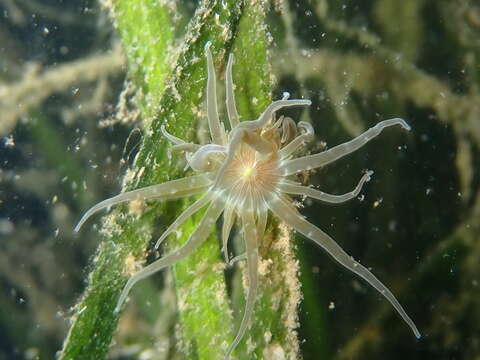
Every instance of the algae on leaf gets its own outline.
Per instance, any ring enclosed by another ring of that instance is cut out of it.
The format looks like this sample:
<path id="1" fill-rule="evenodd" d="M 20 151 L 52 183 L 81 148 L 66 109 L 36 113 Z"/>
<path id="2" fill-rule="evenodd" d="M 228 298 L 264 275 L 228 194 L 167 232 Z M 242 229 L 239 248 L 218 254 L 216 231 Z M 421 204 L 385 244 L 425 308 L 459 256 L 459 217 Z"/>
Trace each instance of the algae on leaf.
<path id="1" fill-rule="evenodd" d="M 213 39 L 216 46 L 226 48 L 235 32 L 227 27 L 234 27 L 241 13 L 242 4 L 237 2 L 203 1 L 190 24 L 185 43 L 178 56 L 178 61 L 163 90 L 159 84 L 163 84 L 167 69 L 164 54 L 170 49 L 166 46 L 172 39 L 168 38 L 172 33 L 168 19 L 168 11 L 156 2 L 146 2 L 139 8 L 137 2 L 119 0 L 112 3 L 112 14 L 117 21 L 128 56 L 129 64 L 133 64 L 132 79 L 144 94 L 138 99 L 143 118 L 153 118 L 145 131 L 145 135 L 134 165 L 125 178 L 125 190 L 160 183 L 179 175 L 179 168 L 167 155 L 166 143 L 160 133 L 160 125 L 166 122 L 172 127 L 175 134 L 191 140 L 196 117 L 194 110 L 202 104 L 199 96 L 205 84 L 204 61 L 195 62 L 194 59 L 202 58 L 205 39 Z M 156 218 L 163 215 L 166 223 L 172 218 L 166 215 L 173 213 L 171 204 L 154 203 L 144 209 L 142 214 L 130 214 L 127 206 L 114 210 L 103 220 L 102 233 L 104 238 L 94 259 L 87 289 L 77 306 L 70 331 L 61 354 L 61 359 L 102 358 L 106 356 L 119 317 L 113 311 L 119 295 L 129 275 L 127 265 L 143 263 L 149 248 Z M 217 314 L 224 314 L 224 324 L 229 322 L 225 294 L 210 301 L 211 306 L 221 310 Z M 210 253 L 202 260 L 213 264 L 219 262 L 218 254 Z M 212 280 L 222 287 L 223 276 L 217 273 Z M 203 329 L 203 331 L 226 332 L 223 328 Z M 163 20 L 164 24 L 149 25 L 144 22 Z M 209 319 L 197 320 L 209 324 Z M 143 32 L 145 28 L 156 30 Z M 139 46 L 144 50 L 136 51 Z"/>

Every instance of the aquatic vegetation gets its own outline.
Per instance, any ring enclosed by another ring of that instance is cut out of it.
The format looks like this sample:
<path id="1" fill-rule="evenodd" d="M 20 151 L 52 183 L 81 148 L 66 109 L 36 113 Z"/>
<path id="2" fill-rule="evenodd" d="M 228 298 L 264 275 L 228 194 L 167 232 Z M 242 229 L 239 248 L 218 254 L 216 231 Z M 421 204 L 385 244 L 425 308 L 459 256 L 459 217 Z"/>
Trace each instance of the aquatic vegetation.
<path id="1" fill-rule="evenodd" d="M 199 174 L 123 193 L 98 203 L 85 213 L 76 227 L 77 232 L 87 219 L 98 211 L 125 202 L 137 200 L 164 200 L 204 194 L 184 211 L 167 229 L 156 242 L 156 248 L 171 234 L 177 231 L 187 219 L 202 209 L 206 208 L 201 222 L 184 245 L 140 270 L 129 279 L 118 300 L 115 311 L 119 311 L 131 288 L 139 281 L 166 267 L 174 264 L 191 254 L 208 236 L 216 222 L 223 213 L 222 240 L 225 260 L 229 263 L 242 259 L 247 260 L 248 287 L 246 304 L 242 320 L 234 340 L 227 351 L 227 359 L 242 339 L 251 320 L 257 295 L 258 280 L 259 244 L 264 236 L 269 212 L 295 230 L 319 245 L 339 263 L 365 280 L 389 301 L 418 338 L 420 334 L 415 325 L 390 290 L 365 267 L 348 255 L 336 242 L 320 229 L 306 220 L 298 211 L 290 195 L 306 196 L 327 203 L 339 204 L 357 197 L 365 183 L 369 181 L 374 172 L 366 171 L 352 191 L 341 195 L 332 195 L 301 184 L 291 179 L 296 173 L 324 166 L 357 150 L 377 136 L 386 128 L 397 125 L 406 130 L 411 129 L 404 120 L 397 118 L 382 121 L 352 140 L 320 153 L 296 158 L 293 155 L 315 136 L 313 127 L 305 122 L 295 123 L 291 118 L 280 116 L 277 120 L 275 115 L 280 109 L 293 106 L 308 106 L 312 101 L 303 99 L 290 99 L 288 93 L 284 93 L 282 99 L 272 102 L 256 120 L 240 122 L 235 103 L 232 75 L 233 55 L 230 55 L 226 70 L 226 106 L 230 131 L 220 122 L 217 108 L 216 81 L 210 43 L 205 46 L 208 74 L 206 94 L 208 123 L 212 143 L 201 145 L 188 143 L 172 135 L 162 126 L 162 133 L 173 144 L 172 151 L 184 151 L 188 166 Z M 230 261 L 228 254 L 227 243 L 235 221 L 239 225 L 245 244 L 246 253 Z"/>

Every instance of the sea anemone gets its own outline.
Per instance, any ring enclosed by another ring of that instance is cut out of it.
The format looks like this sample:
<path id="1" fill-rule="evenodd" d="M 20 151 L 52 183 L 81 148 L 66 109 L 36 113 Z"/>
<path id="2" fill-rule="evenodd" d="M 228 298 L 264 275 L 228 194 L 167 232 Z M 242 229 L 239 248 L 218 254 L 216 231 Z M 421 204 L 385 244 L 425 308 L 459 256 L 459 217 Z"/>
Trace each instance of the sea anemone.
<path id="1" fill-rule="evenodd" d="M 294 106 L 308 106 L 312 101 L 303 99 L 289 99 L 289 93 L 284 93 L 282 99 L 272 102 L 256 120 L 239 122 L 239 116 L 236 110 L 232 77 L 233 55 L 229 56 L 226 71 L 226 105 L 230 131 L 226 131 L 219 119 L 216 100 L 216 81 L 209 41 L 205 46 L 208 76 L 206 92 L 208 124 L 212 143 L 201 145 L 188 143 L 168 133 L 163 125 L 161 129 L 165 137 L 173 144 L 172 151 L 184 151 L 187 163 L 197 175 L 187 177 L 123 193 L 98 203 L 84 214 L 75 229 L 77 231 L 91 215 L 102 209 L 127 201 L 152 199 L 157 200 L 171 199 L 204 194 L 175 219 L 155 244 L 156 249 L 168 235 L 179 229 L 185 221 L 202 208 L 207 207 L 203 217 L 187 242 L 182 246 L 140 270 L 129 279 L 118 300 L 115 312 L 119 310 L 133 285 L 156 272 L 176 263 L 191 254 L 208 236 L 213 226 L 223 213 L 222 241 L 225 258 L 228 263 L 227 243 L 233 225 L 237 221 L 245 242 L 246 253 L 242 257 L 247 261 L 248 287 L 245 310 L 238 331 L 226 354 L 227 358 L 242 339 L 252 316 L 257 295 L 259 254 L 258 247 L 264 236 L 269 211 L 275 216 L 290 227 L 319 245 L 339 263 L 362 278 L 383 295 L 393 306 L 419 339 L 420 334 L 414 323 L 389 289 L 366 268 L 351 257 L 329 236 L 302 216 L 290 196 L 297 195 L 313 198 L 328 203 L 343 203 L 358 196 L 364 184 L 369 181 L 373 171 L 366 171 L 353 191 L 340 195 L 332 195 L 301 184 L 293 179 L 296 173 L 324 166 L 357 150 L 381 133 L 385 128 L 397 125 L 408 131 L 410 127 L 404 120 L 397 118 L 381 121 L 354 139 L 317 154 L 294 158 L 294 154 L 315 136 L 313 127 L 307 122 L 296 123 L 290 118 L 281 116 L 276 120 L 276 112 L 283 108 Z"/>

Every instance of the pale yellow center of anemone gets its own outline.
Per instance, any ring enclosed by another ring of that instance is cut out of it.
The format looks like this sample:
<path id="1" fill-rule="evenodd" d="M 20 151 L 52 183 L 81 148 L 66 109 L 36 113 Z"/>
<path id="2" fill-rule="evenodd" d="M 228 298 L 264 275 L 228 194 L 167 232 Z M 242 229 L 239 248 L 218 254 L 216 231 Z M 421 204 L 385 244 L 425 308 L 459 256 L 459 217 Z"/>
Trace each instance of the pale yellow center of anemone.
<path id="1" fill-rule="evenodd" d="M 245 178 L 247 178 L 251 176 L 253 172 L 254 168 L 250 166 L 243 168 L 242 176 Z"/>

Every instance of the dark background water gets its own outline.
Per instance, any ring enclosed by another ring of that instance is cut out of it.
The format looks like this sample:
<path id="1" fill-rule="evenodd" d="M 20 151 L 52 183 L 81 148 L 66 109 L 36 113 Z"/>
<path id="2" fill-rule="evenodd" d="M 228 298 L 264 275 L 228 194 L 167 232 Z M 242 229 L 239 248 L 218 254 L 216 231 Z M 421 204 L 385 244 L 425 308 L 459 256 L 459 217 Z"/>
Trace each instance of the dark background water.
<path id="1" fill-rule="evenodd" d="M 381 120 L 393 117 L 404 117 L 414 129 L 410 134 L 392 128 L 356 153 L 310 175 L 310 181 L 330 193 L 350 192 L 364 169 L 375 170 L 374 178 L 366 187 L 363 198 L 335 208 L 308 201 L 302 211 L 390 287 L 424 334 L 418 342 L 383 297 L 336 264 L 306 239 L 297 238 L 304 293 L 301 317 L 302 351 L 305 359 L 474 359 L 480 356 L 479 236 L 480 224 L 479 170 L 480 166 L 480 3 L 471 0 L 339 1 L 292 1 L 285 4 L 283 14 L 276 12 L 270 18 L 274 41 L 272 61 L 277 80 L 276 97 L 284 90 L 313 100 L 312 109 L 308 113 L 291 112 L 292 118 L 312 121 L 318 138 L 309 150 L 318 151 L 326 141 L 329 147 L 347 140 Z M 82 293 L 98 239 L 94 225 L 75 238 L 71 230 L 82 212 L 91 205 L 119 191 L 121 175 L 126 171 L 138 144 L 141 121 L 132 116 L 127 120 L 117 117 L 116 105 L 126 77 L 117 37 L 105 10 L 92 1 L 0 0 L 0 50 L 0 359 L 53 359 L 68 331 L 70 308 Z M 134 309 L 117 335 L 110 358 L 179 358 L 175 351 L 158 352 L 155 347 L 161 340 L 166 348 L 173 348 L 175 315 L 149 320 L 135 315 Z M 196 8 L 194 2 L 179 2 L 177 9 L 185 22 Z M 147 297 L 152 288 L 158 293 L 156 280 L 144 289 Z M 174 314 L 174 303 L 163 312 Z"/>

